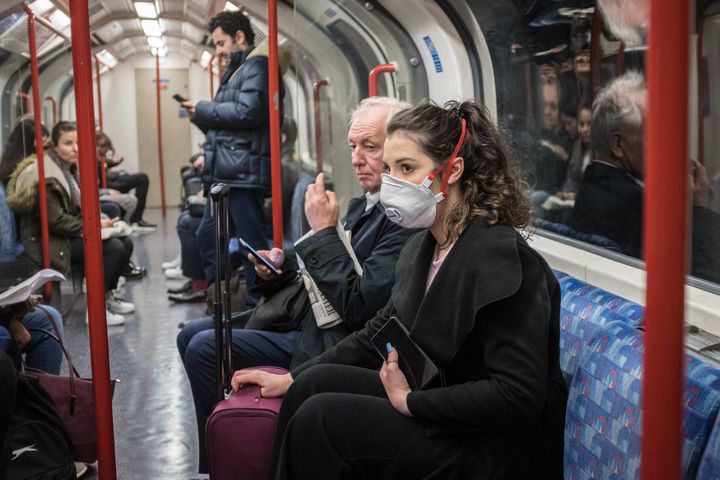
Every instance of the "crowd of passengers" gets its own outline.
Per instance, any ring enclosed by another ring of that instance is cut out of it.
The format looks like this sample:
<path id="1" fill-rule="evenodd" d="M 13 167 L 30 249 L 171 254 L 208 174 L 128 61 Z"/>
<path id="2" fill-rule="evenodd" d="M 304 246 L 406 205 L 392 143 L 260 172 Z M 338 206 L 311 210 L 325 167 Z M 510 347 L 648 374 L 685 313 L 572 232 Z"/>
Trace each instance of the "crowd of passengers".
<path id="1" fill-rule="evenodd" d="M 410 105 L 384 96 L 365 99 L 351 113 L 347 136 L 350 161 L 364 194 L 349 201 L 340 220 L 338 199 L 320 174 L 304 189 L 304 215 L 310 230 L 293 244 L 292 254 L 270 246 L 264 203 L 270 180 L 267 96 L 267 54 L 254 46 L 254 34 L 246 15 L 224 11 L 212 19 L 208 28 L 217 53 L 230 59 L 214 101 L 185 101 L 191 121 L 207 134 L 202 153 L 191 159 L 203 187 L 191 197 L 177 224 L 181 247 L 180 260 L 163 264 L 170 279 L 182 274 L 190 280 L 170 299 L 185 302 L 202 298 L 209 282 L 216 278 L 215 247 L 208 193 L 214 183 L 230 184 L 230 227 L 282 273 L 273 272 L 250 255 L 236 262 L 245 279 L 242 305 L 234 308 L 232 336 L 233 389 L 256 383 L 265 397 L 284 397 L 270 462 L 274 478 L 562 478 L 562 451 L 567 390 L 559 366 L 559 285 L 545 260 L 527 244 L 524 235 L 534 212 L 569 224 L 576 231 L 606 237 L 627 254 L 641 256 L 643 152 L 642 141 L 646 96 L 642 75 L 633 71 L 618 77 L 597 94 L 592 104 L 583 101 L 578 108 L 559 107 L 557 79 L 549 69 L 543 88 L 545 122 L 538 142 L 543 152 L 534 192 L 529 192 L 514 156 L 483 106 L 473 101 Z M 190 383 L 197 421 L 200 473 L 208 470 L 204 425 L 217 401 L 213 318 L 205 317 L 188 322 L 177 335 L 177 346 Z M 48 185 L 69 225 L 77 218 L 79 192 L 72 151 L 74 127 L 61 122 L 52 129 Z M 438 366 L 441 374 L 421 385 L 413 385 L 398 366 L 398 349 L 388 342 L 386 356 L 379 355 L 369 339 L 393 318 L 404 325 L 419 348 Z M 718 272 L 709 242 L 717 228 L 717 214 L 707 209 L 708 181 L 702 165 L 693 161 L 694 226 L 712 234 L 693 240 L 693 270 L 701 276 Z M 269 317 L 259 298 L 287 288 L 302 275 L 311 278 L 338 315 L 328 318 L 298 301 L 289 312 Z M 18 186 L 32 185 L 32 158 L 17 163 L 7 185 L 8 202 L 20 219 L 21 237 L 28 253 L 39 232 L 21 233 L 37 224 L 36 202 L 17 203 Z M 26 364 L 50 346 L 22 331 L 33 321 L 32 303 L 3 311 L 8 338 L 26 351 Z M 118 265 L 106 269 L 109 308 L 115 300 L 111 292 L 131 253 L 124 237 L 116 240 Z M 72 241 L 80 231 L 65 227 L 53 230 L 58 250 L 64 245 L 72 262 L 77 253 Z M 59 370 L 59 353 L 44 352 L 47 370 Z M 278 375 L 251 368 L 263 365 L 283 367 L 290 373 Z M 148 188 L 127 178 L 116 189 Z M 347 235 L 361 272 L 340 236 Z M 286 121 L 284 135 L 293 138 L 291 123 Z M 114 157 L 99 149 L 100 158 Z"/>

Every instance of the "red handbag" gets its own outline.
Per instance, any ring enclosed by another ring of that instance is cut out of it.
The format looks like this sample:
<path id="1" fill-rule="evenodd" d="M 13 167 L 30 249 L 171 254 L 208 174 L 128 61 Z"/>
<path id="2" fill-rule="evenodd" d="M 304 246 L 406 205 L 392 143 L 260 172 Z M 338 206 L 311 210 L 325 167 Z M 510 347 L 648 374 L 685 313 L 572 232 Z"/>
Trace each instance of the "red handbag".
<path id="1" fill-rule="evenodd" d="M 95 421 L 95 403 L 92 379 L 81 378 L 73 364 L 72 359 L 59 336 L 40 329 L 32 329 L 32 331 L 42 333 L 56 340 L 60 345 L 67 360 L 69 373 L 67 377 L 49 374 L 35 369 L 26 369 L 27 374 L 37 379 L 41 386 L 50 394 L 57 411 L 64 423 L 74 447 L 74 460 L 87 463 L 91 463 L 97 460 L 97 441 Z M 55 332 L 59 334 L 59 330 L 52 316 L 41 306 L 35 306 L 45 313 L 53 326 Z M 112 396 L 117 380 L 110 379 Z"/>

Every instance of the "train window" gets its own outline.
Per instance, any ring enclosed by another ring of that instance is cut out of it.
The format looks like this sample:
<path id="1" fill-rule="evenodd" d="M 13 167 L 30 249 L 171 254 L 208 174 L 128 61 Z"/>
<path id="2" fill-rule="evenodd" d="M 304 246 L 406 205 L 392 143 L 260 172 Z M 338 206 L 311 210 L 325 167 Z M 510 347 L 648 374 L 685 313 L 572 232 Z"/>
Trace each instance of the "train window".
<path id="1" fill-rule="evenodd" d="M 644 79 L 646 10 L 643 2 L 621 2 L 606 0 L 601 2 L 603 15 L 591 2 L 562 3 L 548 2 L 470 2 L 471 8 L 486 37 L 493 65 L 499 123 L 507 132 L 524 170 L 539 232 L 559 234 L 575 245 L 592 245 L 638 259 L 642 258 L 643 183 L 646 94 Z M 699 2 L 695 45 L 697 56 L 691 60 L 690 79 L 692 87 L 690 105 L 690 151 L 687 159 L 693 179 L 691 276 L 720 284 L 720 255 L 714 246 L 720 241 L 720 142 L 715 134 L 720 120 L 719 92 L 720 58 L 718 47 L 720 2 Z"/>

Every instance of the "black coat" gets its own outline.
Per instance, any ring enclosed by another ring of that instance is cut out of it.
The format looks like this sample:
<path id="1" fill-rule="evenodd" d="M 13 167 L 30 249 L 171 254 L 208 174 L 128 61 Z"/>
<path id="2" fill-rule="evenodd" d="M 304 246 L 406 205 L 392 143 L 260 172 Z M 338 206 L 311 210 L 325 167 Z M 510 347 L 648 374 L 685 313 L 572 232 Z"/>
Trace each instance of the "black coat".
<path id="1" fill-rule="evenodd" d="M 333 346 L 349 334 L 362 328 L 388 301 L 395 278 L 395 265 L 402 249 L 409 237 L 418 231 L 401 228 L 388 220 L 380 203 L 365 211 L 367 203 L 364 197 L 350 199 L 344 223 L 345 229 L 352 231 L 351 242 L 354 252 L 363 269 L 362 277 L 355 272 L 351 257 L 346 251 L 334 227 L 323 229 L 295 246 L 296 251 L 305 264 L 306 269 L 330 303 L 343 319 L 343 323 L 327 329 L 318 328 L 312 312 L 308 312 L 302 326 L 301 338 L 292 361 L 292 366 L 297 366 Z"/>
<path id="2" fill-rule="evenodd" d="M 415 417 L 429 423 L 427 435 L 467 435 L 466 449 L 451 460 L 452 478 L 486 478 L 487 473 L 481 464 L 492 464 L 494 478 L 562 478 L 562 449 L 567 391 L 559 365 L 559 326 L 560 288 L 548 265 L 513 229 L 503 226 L 489 226 L 480 218 L 471 222 L 447 256 L 426 295 L 425 284 L 436 242 L 429 232 L 419 234 L 410 240 L 398 260 L 395 285 L 389 303 L 364 329 L 347 338 L 332 349 L 292 371 L 293 377 L 316 363 L 346 364 L 378 369 L 383 361 L 370 344 L 370 337 L 393 315 L 406 325 L 412 338 L 442 370 L 447 384 L 413 391 L 408 397 L 408 407 Z"/>
<path id="3" fill-rule="evenodd" d="M 642 245 L 643 189 L 634 178 L 622 170 L 603 163 L 592 162 L 587 167 L 577 193 L 570 226 L 577 231 L 603 236 L 617 243 L 624 254 L 641 259 Z"/>

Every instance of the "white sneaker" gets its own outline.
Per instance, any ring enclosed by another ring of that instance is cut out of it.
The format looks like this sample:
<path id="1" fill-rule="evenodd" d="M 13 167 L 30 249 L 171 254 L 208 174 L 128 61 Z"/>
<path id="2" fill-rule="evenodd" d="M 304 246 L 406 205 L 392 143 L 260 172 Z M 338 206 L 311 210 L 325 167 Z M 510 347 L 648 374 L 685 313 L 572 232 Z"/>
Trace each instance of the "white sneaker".
<path id="1" fill-rule="evenodd" d="M 112 296 L 111 299 L 106 301 L 106 308 L 113 313 L 120 314 L 127 314 L 131 313 L 135 311 L 135 307 L 133 303 L 127 302 L 121 298 L 116 296 Z"/>
<path id="2" fill-rule="evenodd" d="M 120 292 L 123 291 L 124 287 L 126 283 L 126 280 L 124 276 L 119 276 L 116 289 L 113 290 L 114 295 L 115 294 Z"/>
<path id="3" fill-rule="evenodd" d="M 76 472 L 76 476 L 78 479 L 85 475 L 88 471 L 88 467 L 85 463 L 81 462 L 74 462 L 74 464 Z"/>
<path id="4" fill-rule="evenodd" d="M 124 324 L 125 320 L 124 316 L 119 314 L 115 314 L 110 311 L 106 309 L 106 320 L 107 326 L 118 326 Z M 86 312 L 86 324 L 89 324 L 89 319 L 88 312 Z"/>
<path id="5" fill-rule="evenodd" d="M 146 233 L 155 232 L 157 229 L 157 227 L 142 226 L 137 223 L 133 223 L 129 226 L 131 226 L 133 233 Z"/>
<path id="6" fill-rule="evenodd" d="M 183 279 L 187 278 L 183 275 L 182 271 L 183 270 L 179 267 L 175 268 L 171 268 L 164 270 L 164 274 L 167 279 Z"/>
<path id="7" fill-rule="evenodd" d="M 164 262 L 160 265 L 163 270 L 171 269 L 175 269 L 179 267 L 180 267 L 181 261 L 181 255 L 179 254 L 170 261 Z"/>

